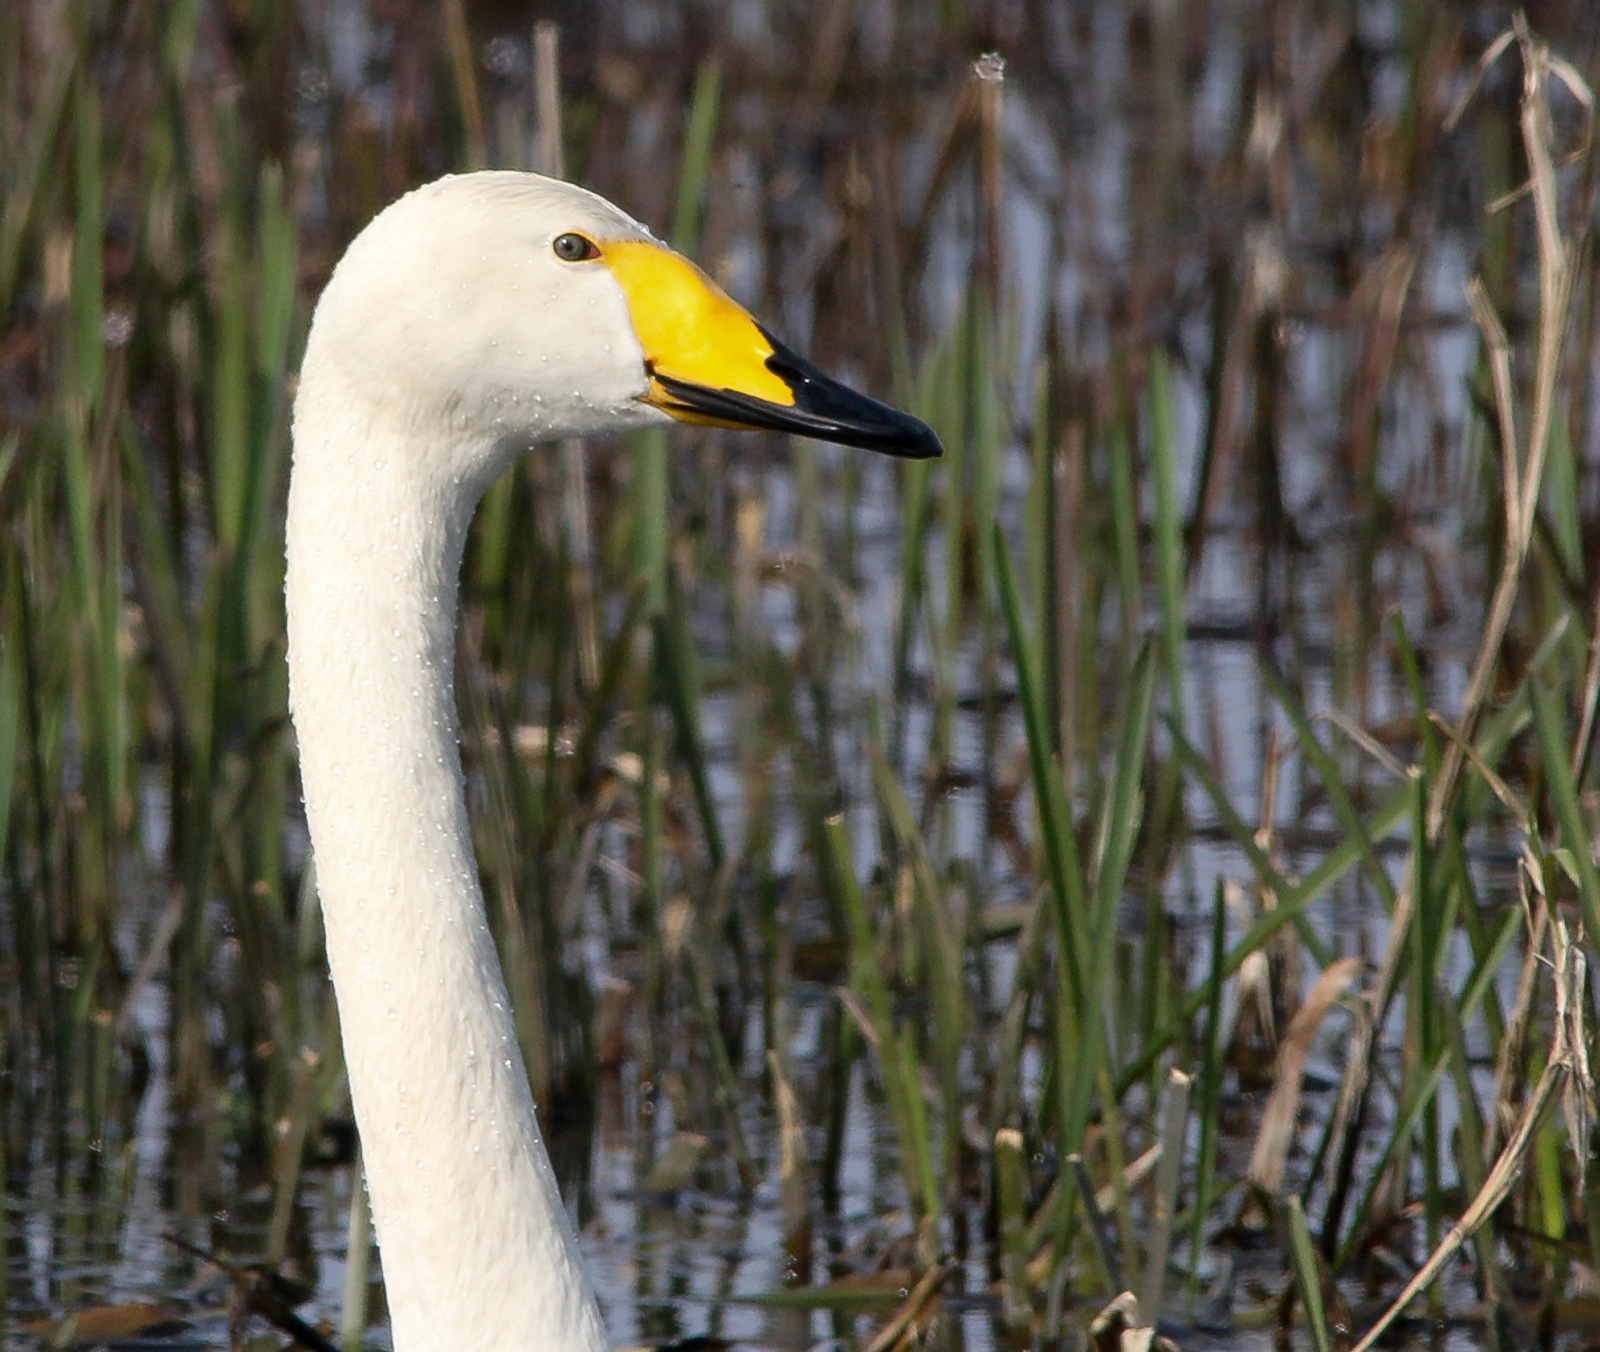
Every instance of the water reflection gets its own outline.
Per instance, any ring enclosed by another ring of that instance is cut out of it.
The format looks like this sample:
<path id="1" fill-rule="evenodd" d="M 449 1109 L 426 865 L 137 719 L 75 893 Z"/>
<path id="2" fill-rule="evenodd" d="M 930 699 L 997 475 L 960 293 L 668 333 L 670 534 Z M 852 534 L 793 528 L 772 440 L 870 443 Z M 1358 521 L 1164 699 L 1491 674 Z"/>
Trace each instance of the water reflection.
<path id="1" fill-rule="evenodd" d="M 1078 651 L 1061 655 L 1085 686 L 1102 678 L 1100 658 L 1154 622 L 1154 595 L 1096 609 L 1113 566 L 1104 484 L 1081 460 L 1122 417 L 1122 365 L 1152 342 L 1170 349 L 1178 491 L 1198 520 L 1183 698 L 1190 728 L 1242 816 L 1260 816 L 1261 770 L 1278 714 L 1258 673 L 1262 652 L 1291 668 L 1306 708 L 1339 707 L 1367 728 L 1403 726 L 1413 702 L 1380 627 L 1392 608 L 1424 654 L 1429 701 L 1453 709 L 1464 690 L 1487 568 L 1471 382 L 1481 351 L 1461 291 L 1482 262 L 1482 223 L 1463 208 L 1476 168 L 1441 150 L 1432 218 L 1410 224 L 1387 156 L 1414 95 L 1415 5 L 1211 4 L 1003 4 L 949 25 L 890 1 L 805 7 L 751 2 L 716 15 L 692 6 L 610 2 L 568 25 L 564 63 L 586 180 L 664 232 L 671 221 L 686 94 L 706 52 L 721 54 L 722 115 L 698 253 L 722 283 L 828 366 L 882 391 L 913 382 L 912 359 L 967 321 L 976 283 L 992 262 L 1003 279 L 998 511 L 1023 556 L 1043 470 L 1054 475 L 1077 538 Z M 827 696 L 839 782 L 864 852 L 876 838 L 867 719 L 903 719 L 901 771 L 949 859 L 970 867 L 983 909 L 996 913 L 1034 899 L 996 824 L 996 803 L 1016 794 L 1021 727 L 997 655 L 993 602 L 961 598 L 974 540 L 936 522 L 922 562 L 946 597 L 913 633 L 911 698 L 892 710 L 903 577 L 900 471 L 824 447 L 755 450 L 710 440 L 674 459 L 678 504 L 713 550 L 730 555 L 740 505 L 760 504 L 762 576 L 750 620 Z M 122 1062 L 108 1025 L 86 1054 L 104 1058 L 99 1100 L 48 1113 L 50 1065 L 39 1065 L 7 1137 L 7 1347 L 28 1346 L 20 1322 L 94 1304 L 157 1299 L 183 1308 L 199 1345 L 227 1342 L 226 1291 L 162 1236 L 236 1256 L 264 1252 L 274 1209 L 270 1149 L 242 1149 L 253 1052 L 215 1010 L 206 1033 L 225 1054 L 216 1132 L 179 1127 L 166 982 L 156 979 L 128 1005 L 138 1058 Z M 760 1345 L 804 1347 L 854 1335 L 855 1315 L 757 1305 L 805 1266 L 786 1253 L 780 1137 L 764 1084 L 764 1007 L 731 1010 L 757 1188 L 741 1202 L 725 1142 L 716 1135 L 681 1189 L 645 1186 L 681 1128 L 705 1131 L 703 1070 L 670 1039 L 687 1037 L 684 1013 L 631 1008 L 634 1036 L 663 1036 L 649 1085 L 633 1040 L 600 1080 L 592 1128 L 551 1135 L 613 1338 L 623 1345 L 704 1333 Z M 779 992 L 810 1159 L 841 1150 L 837 1204 L 813 1218 L 813 1281 L 893 1264 L 909 1226 L 893 1128 L 861 1059 L 837 1080 L 839 955 L 800 953 L 832 932 L 806 864 L 814 841 L 786 778 L 763 805 L 748 803 L 741 692 L 709 680 L 701 709 L 711 787 L 727 838 L 743 839 L 757 808 L 768 813 L 770 871 L 783 887 L 795 965 L 821 968 Z M 447 83 L 428 64 L 434 34 L 401 7 L 343 1 L 303 6 L 292 165 L 313 273 L 379 201 L 450 162 L 432 123 L 452 116 Z M 575 942 L 592 985 L 643 983 L 630 829 L 605 823 Z M 537 143 L 525 14 L 474 5 L 486 139 L 497 162 L 533 164 Z M 1265 1348 L 1283 1269 L 1277 1254 L 1219 1247 L 1200 1256 L 1213 1295 L 1185 1305 L 1186 1346 L 1205 1346 L 1211 1323 L 1234 1320 L 1216 1345 Z M 337 1161 L 307 1171 L 288 1232 L 289 1253 L 315 1287 L 311 1316 L 338 1325 L 353 1165 Z M 1184 806 L 1195 831 L 1164 895 L 1181 961 L 1202 964 L 1214 880 L 1248 873 L 1203 791 L 1190 784 Z M 999 232 L 990 237 L 966 122 L 972 56 L 992 45 L 1006 55 Z M 950 1339 L 978 1352 L 1000 1341 L 984 1198 L 969 1197 Z M 1279 778 L 1271 813 L 1285 868 L 1303 873 L 1321 858 L 1338 823 L 1298 763 Z M 1369 890 L 1350 884 L 1309 914 L 1336 953 L 1381 951 L 1386 921 Z M 114 938 L 122 971 L 161 957 L 169 896 L 152 885 L 136 892 Z M 690 609 L 697 651 L 715 676 L 737 642 L 723 578 L 701 579 Z M 140 799 L 141 881 L 159 879 L 173 828 L 162 779 L 154 772 Z M 1224 1175 L 1241 1175 L 1262 1092 L 1242 1088 L 1223 1109 Z M 1009 938 L 986 948 L 980 1016 L 1003 1016 L 1017 957 Z M 1341 1055 L 1332 1037 L 1313 1056 L 1309 1116 L 1326 1121 Z M 1041 363 L 1055 372 L 1061 446 L 1033 447 Z M 1150 898 L 1130 888 L 1117 961 L 1138 966 Z M 618 498 L 624 451 L 597 447 L 594 475 L 604 500 Z M 1460 44 L 1504 22 L 1500 6 L 1462 6 Z M 1505 883 L 1501 842 L 1470 841 L 1485 886 Z M 1024 1085 L 1036 1095 L 1048 1073 L 1038 1041 L 1025 1048 Z M 1557 42 L 1579 23 L 1554 4 L 1538 19 Z M 238 966 L 240 942 L 220 918 L 217 966 Z M 1084 698 L 1083 739 L 1120 692 Z M 368 1345 L 387 1346 L 376 1283 Z M 1458 1275 L 1447 1304 L 1474 1309 L 1477 1296 Z M 326 995 L 311 994 L 302 1028 L 319 1028 Z M 1445 1344 L 1478 1347 L 1478 1325 L 1465 1324 Z M 291 826 L 288 856 L 297 877 L 304 836 Z M 316 953 L 313 909 L 294 939 Z M 48 978 L 68 990 L 83 974 L 67 964 Z M 805 611 L 827 604 L 837 619 L 816 627 Z M 810 653 L 820 627 L 837 647 Z M 894 353 L 897 325 L 917 352 Z M 1364 762 L 1360 788 L 1385 780 Z"/>

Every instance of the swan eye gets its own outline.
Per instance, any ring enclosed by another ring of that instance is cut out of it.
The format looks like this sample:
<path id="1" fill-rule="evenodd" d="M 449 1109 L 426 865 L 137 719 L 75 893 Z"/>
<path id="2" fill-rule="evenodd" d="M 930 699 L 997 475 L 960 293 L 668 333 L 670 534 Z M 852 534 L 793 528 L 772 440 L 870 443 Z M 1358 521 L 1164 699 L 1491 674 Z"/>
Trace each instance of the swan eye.
<path id="1" fill-rule="evenodd" d="M 600 257 L 600 251 L 594 243 L 583 235 L 573 232 L 560 234 L 553 242 L 553 250 L 561 260 L 571 263 L 594 260 Z"/>

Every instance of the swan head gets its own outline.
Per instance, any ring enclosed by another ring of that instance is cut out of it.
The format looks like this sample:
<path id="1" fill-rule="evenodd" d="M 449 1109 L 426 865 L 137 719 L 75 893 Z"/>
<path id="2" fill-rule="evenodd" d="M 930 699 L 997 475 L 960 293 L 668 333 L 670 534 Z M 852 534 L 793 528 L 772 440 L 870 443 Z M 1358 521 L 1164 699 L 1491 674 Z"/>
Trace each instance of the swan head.
<path id="1" fill-rule="evenodd" d="M 297 431 L 322 403 L 396 430 L 458 479 L 492 478 L 510 454 L 544 438 L 610 433 L 675 420 L 723 426 L 774 429 L 916 458 L 938 455 L 940 443 L 923 423 L 844 387 L 789 351 L 692 264 L 604 199 L 572 185 L 523 172 L 481 172 L 440 179 L 405 196 L 378 215 L 355 239 L 333 273 L 313 317 L 296 411 Z"/>

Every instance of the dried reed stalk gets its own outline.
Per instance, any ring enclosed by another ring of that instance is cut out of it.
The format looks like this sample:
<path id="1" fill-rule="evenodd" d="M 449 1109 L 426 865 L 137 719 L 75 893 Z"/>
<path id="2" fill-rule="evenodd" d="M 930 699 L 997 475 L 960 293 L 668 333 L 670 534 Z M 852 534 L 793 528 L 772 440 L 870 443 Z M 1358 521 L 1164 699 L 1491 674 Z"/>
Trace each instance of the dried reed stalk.
<path id="1" fill-rule="evenodd" d="M 1260 1121 L 1248 1171 L 1250 1181 L 1270 1196 L 1275 1196 L 1281 1187 L 1298 1111 L 1305 1068 L 1313 1039 L 1327 1014 L 1362 970 L 1365 961 L 1357 956 L 1341 959 L 1322 972 L 1305 1002 L 1293 1019 L 1279 1047 L 1274 1071 L 1273 1086 Z"/>
<path id="2" fill-rule="evenodd" d="M 1480 72 L 1515 40 L 1523 59 L 1520 128 L 1531 176 L 1526 191 L 1532 195 L 1538 235 L 1539 316 L 1532 414 L 1525 446 L 1519 453 L 1509 340 L 1480 281 L 1468 283 L 1467 298 L 1482 334 L 1491 374 L 1501 438 L 1506 536 L 1500 575 L 1489 605 L 1483 636 L 1440 770 L 1433 781 L 1426 806 L 1426 832 L 1430 845 L 1438 840 L 1452 803 L 1469 744 L 1499 661 L 1532 536 L 1550 432 L 1571 291 L 1573 255 L 1561 232 L 1554 160 L 1554 137 L 1547 92 L 1551 78 L 1560 80 L 1589 111 L 1594 101 L 1577 73 L 1534 38 L 1520 14 L 1511 31 L 1492 44 L 1480 65 Z M 1398 893 L 1386 949 L 1370 999 L 1374 1013 L 1366 1038 L 1375 1040 L 1396 989 L 1408 945 L 1416 898 L 1409 871 Z M 1359 1097 L 1367 1090 L 1372 1047 L 1368 1045 L 1350 1057 L 1341 1094 Z M 1362 1116 L 1356 1111 L 1345 1120 L 1345 1135 L 1333 1143 L 1341 1171 L 1348 1168 L 1356 1143 L 1349 1130 Z"/>
<path id="3" fill-rule="evenodd" d="M 1408 1304 L 1434 1281 L 1448 1262 L 1507 1196 L 1518 1176 L 1546 1110 L 1571 1073 L 1567 1062 L 1552 1059 L 1545 1069 L 1513 1135 L 1495 1163 L 1481 1191 L 1392 1304 L 1354 1348 L 1352 1352 L 1364 1352 L 1373 1347 Z"/>

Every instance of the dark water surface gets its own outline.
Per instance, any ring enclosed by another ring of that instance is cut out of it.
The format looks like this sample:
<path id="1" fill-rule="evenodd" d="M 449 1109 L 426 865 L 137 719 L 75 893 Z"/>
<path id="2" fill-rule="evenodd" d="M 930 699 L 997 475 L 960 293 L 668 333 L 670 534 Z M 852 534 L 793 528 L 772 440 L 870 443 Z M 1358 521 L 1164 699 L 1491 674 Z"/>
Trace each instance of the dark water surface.
<path id="1" fill-rule="evenodd" d="M 1408 119 L 1460 94 L 1473 58 L 1509 18 L 1505 6 L 1368 3 L 1001 0 L 933 18 L 896 1 L 715 5 L 608 2 L 563 12 L 570 140 L 587 156 L 585 180 L 664 233 L 670 228 L 687 101 L 703 57 L 718 53 L 723 87 L 698 255 L 727 288 L 824 365 L 880 393 L 905 395 L 887 340 L 883 249 L 907 249 L 904 325 L 918 356 L 959 323 L 976 279 L 1001 279 L 998 511 L 1021 557 L 1035 476 L 1036 371 L 1049 363 L 1078 436 L 1098 437 L 1129 352 L 1156 343 L 1170 351 L 1180 501 L 1201 513 L 1202 560 L 1190 579 L 1184 720 L 1245 819 L 1256 821 L 1270 729 L 1287 730 L 1257 671 L 1262 652 L 1293 671 L 1306 709 L 1338 708 L 1403 748 L 1413 704 L 1383 624 L 1397 610 L 1422 656 L 1429 702 L 1452 710 L 1463 694 L 1490 583 L 1483 476 L 1494 473 L 1468 388 L 1481 352 L 1462 287 L 1483 266 L 1486 169 L 1468 132 L 1407 157 Z M 832 738 L 863 874 L 876 858 L 868 718 L 905 716 L 900 771 L 944 860 L 966 861 L 990 919 L 1034 903 L 1035 884 L 993 829 L 996 797 L 1023 775 L 1013 677 L 976 621 L 943 653 L 944 611 L 918 635 L 904 704 L 894 705 L 903 523 L 900 470 L 832 447 L 766 447 L 716 438 L 673 458 L 674 512 L 730 557 L 739 507 L 764 511 L 756 623 L 797 662 L 815 641 L 816 578 L 833 601 Z M 706 1089 L 681 1009 L 659 1027 L 635 997 L 590 1109 L 551 1136 L 614 1341 L 625 1346 L 707 1332 L 753 1346 L 812 1348 L 866 1333 L 893 1303 L 862 1313 L 757 1304 L 792 1283 L 761 1004 L 725 1010 L 758 1183 L 741 1199 L 725 1143 L 696 1102 Z M 5 1136 L 5 1348 L 32 1347 L 24 1322 L 105 1303 L 155 1301 L 193 1324 L 165 1346 L 226 1346 L 228 1287 L 165 1237 L 246 1260 L 265 1252 L 273 1211 L 271 1162 L 177 1120 L 165 964 L 128 1008 L 130 1055 L 106 1024 L 103 1112 L 38 1116 Z M 435 35 L 399 5 L 335 0 L 301 5 L 291 152 L 311 271 L 327 266 L 347 228 L 400 187 L 453 164 L 427 119 L 450 119 L 435 70 L 416 67 Z M 778 774 L 770 803 L 772 869 L 785 883 L 796 974 L 780 1005 L 812 1162 L 827 1150 L 824 1110 L 842 1122 L 838 1205 L 815 1214 L 810 1283 L 912 1262 L 894 1131 L 868 1060 L 856 1058 L 835 1101 L 841 965 L 806 860 L 811 847 L 789 775 Z M 1267 1348 L 1284 1273 L 1279 1251 L 1216 1240 L 1200 1255 L 1201 1295 L 1168 1284 L 1172 1331 L 1185 1347 Z M 728 577 L 700 577 L 689 612 L 704 674 L 703 727 L 712 796 L 730 842 L 750 830 Z M 644 989 L 651 954 L 636 929 L 637 830 L 615 819 L 604 828 L 581 898 L 572 955 L 595 991 Z M 314 1292 L 302 1314 L 338 1327 L 355 1171 L 338 1111 L 317 1134 L 292 1215 L 287 1249 Z M 490 3 L 468 6 L 490 160 L 532 164 L 531 10 Z M 1189 786 L 1190 835 L 1161 893 L 1191 985 L 1204 969 L 1214 882 L 1251 876 L 1204 794 Z M 138 804 L 140 848 L 114 938 L 121 969 L 135 972 L 163 926 L 170 806 L 154 762 Z M 979 1352 L 1003 1342 L 983 1206 L 972 1198 L 964 1253 L 935 1340 Z M 1004 55 L 1001 195 L 987 220 L 975 148 L 950 134 L 987 51 Z M 1325 853 L 1337 821 L 1297 759 L 1279 777 L 1274 817 L 1283 867 L 1303 874 Z M 1308 912 L 1335 955 L 1382 953 L 1386 917 L 1371 889 L 1347 883 Z M 1316 1142 L 1342 1073 L 1348 1017 L 1334 1013 L 1311 1054 L 1300 1140 Z M 1220 1177 L 1242 1176 L 1266 1089 L 1229 1080 L 1221 1122 Z M 987 1024 L 1003 1016 L 1017 957 L 1010 933 L 982 947 L 971 998 Z M 1575 64 L 1593 60 L 1596 19 L 1581 5 L 1546 4 L 1529 16 Z M 1480 1296 L 1461 1266 L 1445 1279 L 1446 1308 L 1464 1313 L 1428 1345 L 1483 1348 Z M 1377 393 L 1364 378 L 1385 297 L 1403 269 L 1406 320 Z M 1506 888 L 1513 845 L 1486 835 L 1469 842 L 1484 887 Z M 675 1188 L 648 1186 L 659 1161 L 700 1134 L 704 1151 Z M 598 515 L 610 508 L 626 452 L 592 447 Z M 1137 964 L 1147 905 L 1143 879 L 1128 897 L 1120 954 Z M 376 143 L 370 182 L 354 174 L 345 133 L 359 113 Z M 938 585 L 963 566 L 936 522 L 923 562 Z M 942 706 L 954 710 L 941 780 L 923 777 Z M 214 961 L 229 971 L 250 961 L 219 911 Z M 1125 637 L 1113 602 L 1085 622 L 1109 654 Z M 1082 548 L 1102 579 L 1113 571 L 1103 511 Z M 242 1075 L 225 1076 L 217 1120 L 250 1113 Z M 388 1346 L 377 1282 L 366 1346 Z M 1264 318 L 1246 333 L 1229 327 L 1246 294 Z M 1240 372 L 1219 374 L 1218 343 L 1242 343 Z M 1154 625 L 1158 605 L 1149 575 L 1136 629 Z M 1090 723 L 1118 691 L 1079 692 Z M 1452 71 L 1416 95 L 1429 53 Z M 1597 427 L 1578 424 L 1580 464 L 1596 455 Z M 1228 929 L 1237 938 L 1255 917 L 1243 892 Z M 1024 1079 L 1038 1089 L 1045 1051 L 1030 1045 Z M 1504 112 L 1516 91 L 1509 75 L 1486 94 Z M 1209 495 L 1200 478 L 1206 444 L 1220 456 Z M 288 852 L 298 877 L 304 827 L 291 823 Z M 883 211 L 905 229 L 888 243 L 872 222 Z M 1393 781 L 1370 760 L 1360 771 L 1375 792 Z M 1450 951 L 1457 981 L 1471 964 L 1464 938 Z M 1148 531 L 1155 505 L 1142 483 L 1139 516 Z M 1468 1046 L 1493 1057 L 1481 1027 Z M 1172 1258 L 1188 1270 L 1187 1231 Z"/>

